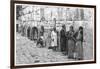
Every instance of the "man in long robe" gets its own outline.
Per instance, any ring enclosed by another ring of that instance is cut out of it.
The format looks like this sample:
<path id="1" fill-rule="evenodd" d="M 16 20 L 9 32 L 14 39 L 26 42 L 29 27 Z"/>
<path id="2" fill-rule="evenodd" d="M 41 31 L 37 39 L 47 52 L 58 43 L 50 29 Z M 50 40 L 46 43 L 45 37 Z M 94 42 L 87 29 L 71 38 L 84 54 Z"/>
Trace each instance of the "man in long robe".
<path id="1" fill-rule="evenodd" d="M 67 50 L 66 46 L 67 48 L 66 43 L 66 29 L 65 25 L 63 25 L 61 30 L 60 33 L 60 45 L 61 51 L 65 56 L 66 53 L 66 48 Z"/>
<path id="2" fill-rule="evenodd" d="M 51 45 L 54 51 L 57 51 L 57 45 L 58 47 L 57 42 L 57 34 L 55 26 L 51 33 Z"/>
<path id="3" fill-rule="evenodd" d="M 31 28 L 29 26 L 27 30 L 27 36 L 29 40 L 30 38 L 30 34 Z"/>

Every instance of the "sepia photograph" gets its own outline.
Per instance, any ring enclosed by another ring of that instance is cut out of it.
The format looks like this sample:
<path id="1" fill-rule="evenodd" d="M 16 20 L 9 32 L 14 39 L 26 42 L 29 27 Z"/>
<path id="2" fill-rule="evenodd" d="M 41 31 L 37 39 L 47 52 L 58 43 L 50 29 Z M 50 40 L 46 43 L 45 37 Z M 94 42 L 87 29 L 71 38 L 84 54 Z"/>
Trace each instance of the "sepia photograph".
<path id="1" fill-rule="evenodd" d="M 39 4 L 35 4 L 33 1 L 33 4 L 26 3 L 15 3 L 14 6 L 14 48 L 13 46 L 14 50 L 14 64 L 15 66 L 28 65 L 36 65 L 47 64 L 66 63 L 76 63 L 86 62 L 90 61 L 91 62 L 95 61 L 95 22 L 95 12 L 96 14 L 94 7 L 86 7 L 80 6 L 82 7 L 76 6 L 63 6 L 55 5 Z"/>

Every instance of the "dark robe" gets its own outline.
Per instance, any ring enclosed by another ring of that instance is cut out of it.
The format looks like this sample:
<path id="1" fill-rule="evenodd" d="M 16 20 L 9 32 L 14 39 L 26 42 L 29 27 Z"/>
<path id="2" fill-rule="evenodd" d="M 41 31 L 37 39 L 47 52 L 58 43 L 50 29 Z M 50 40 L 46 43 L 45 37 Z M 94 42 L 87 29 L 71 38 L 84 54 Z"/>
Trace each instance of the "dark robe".
<path id="1" fill-rule="evenodd" d="M 27 36 L 30 40 L 30 33 L 31 29 L 32 28 L 28 27 L 27 32 Z"/>
<path id="2" fill-rule="evenodd" d="M 16 24 L 16 32 L 20 31 L 19 30 L 19 24 Z"/>
<path id="3" fill-rule="evenodd" d="M 53 50 L 55 51 L 59 51 L 59 32 L 57 30 L 55 31 L 57 35 L 57 46 L 54 46 Z"/>
<path id="4" fill-rule="evenodd" d="M 62 29 L 60 32 L 60 44 L 61 52 L 65 52 L 66 50 L 66 32 Z"/>

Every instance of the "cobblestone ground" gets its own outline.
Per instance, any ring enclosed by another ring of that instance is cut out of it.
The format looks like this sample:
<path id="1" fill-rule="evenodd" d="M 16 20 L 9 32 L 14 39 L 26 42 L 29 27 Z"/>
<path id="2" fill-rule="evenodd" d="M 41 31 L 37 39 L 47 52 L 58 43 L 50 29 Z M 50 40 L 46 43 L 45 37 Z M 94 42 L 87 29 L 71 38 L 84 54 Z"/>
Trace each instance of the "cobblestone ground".
<path id="1" fill-rule="evenodd" d="M 66 55 L 65 57 L 61 52 L 55 52 L 50 49 L 46 48 L 48 47 L 41 48 L 37 47 L 35 42 L 28 39 L 29 38 L 24 37 L 17 33 L 16 36 L 16 47 L 17 45 L 16 50 L 16 64 L 30 64 L 39 63 L 54 62 L 66 62 L 74 60 L 72 59 L 68 59 Z M 84 51 L 85 49 L 84 53 L 84 57 L 85 55 L 84 59 L 91 59 L 92 55 L 91 57 L 92 48 L 89 46 L 85 46 L 86 44 L 85 42 L 84 47 Z"/>

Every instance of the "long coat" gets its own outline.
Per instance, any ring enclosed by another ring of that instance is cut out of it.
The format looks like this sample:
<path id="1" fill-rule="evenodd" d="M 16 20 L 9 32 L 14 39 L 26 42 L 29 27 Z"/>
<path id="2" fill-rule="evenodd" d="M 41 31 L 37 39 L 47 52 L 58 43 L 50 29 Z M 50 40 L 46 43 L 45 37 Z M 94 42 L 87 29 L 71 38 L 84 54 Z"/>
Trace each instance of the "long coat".
<path id="1" fill-rule="evenodd" d="M 57 46 L 57 33 L 54 31 L 52 31 L 51 34 L 51 45 L 52 47 Z"/>
<path id="2" fill-rule="evenodd" d="M 61 52 L 65 52 L 67 48 L 66 47 L 66 32 L 62 29 L 60 32 L 60 44 Z"/>
<path id="3" fill-rule="evenodd" d="M 32 28 L 28 27 L 27 32 L 27 36 L 30 40 L 30 35 L 31 29 Z"/>

